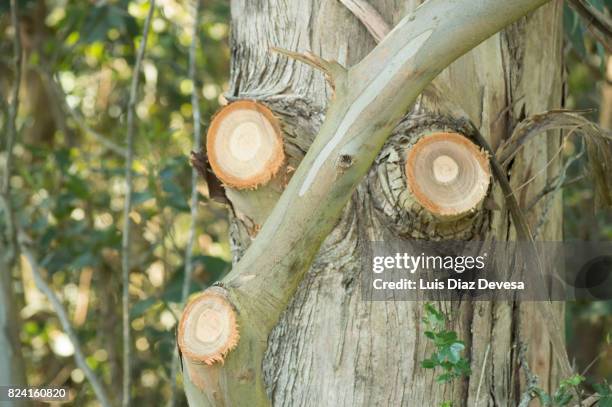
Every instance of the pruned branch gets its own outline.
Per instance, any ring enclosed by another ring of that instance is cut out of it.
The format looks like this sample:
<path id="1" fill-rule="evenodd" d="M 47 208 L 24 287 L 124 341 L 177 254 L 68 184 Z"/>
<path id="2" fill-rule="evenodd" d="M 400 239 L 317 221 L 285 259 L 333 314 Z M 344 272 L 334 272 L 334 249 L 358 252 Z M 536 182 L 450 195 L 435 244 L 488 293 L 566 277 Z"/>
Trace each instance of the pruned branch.
<path id="1" fill-rule="evenodd" d="M 254 101 L 242 100 L 231 103 L 218 111 L 211 123 L 207 135 L 207 151 L 208 159 L 213 171 L 224 184 L 236 189 L 255 189 L 268 183 L 278 172 L 285 162 L 282 135 L 279 121 L 265 105 Z"/>
<path id="2" fill-rule="evenodd" d="M 29 265 L 37 288 L 46 296 L 59 320 L 62 327 L 72 343 L 74 350 L 74 357 L 76 365 L 81 369 L 89 382 L 100 404 L 104 407 L 111 407 L 112 405 L 102 383 L 89 366 L 84 355 L 81 344 L 75 331 L 71 324 L 66 311 L 60 300 L 52 289 L 47 283 L 43 277 L 36 257 L 29 246 L 30 240 L 23 232 L 19 232 L 19 246 Z"/>
<path id="3" fill-rule="evenodd" d="M 331 103 L 320 131 L 262 228 L 242 258 L 216 289 L 222 291 L 234 309 L 240 337 L 236 348 L 228 353 L 221 364 L 206 367 L 185 356 L 186 372 L 186 390 L 190 403 L 197 405 L 207 399 L 211 405 L 269 405 L 263 381 L 262 364 L 268 337 L 312 262 L 321 244 L 333 228 L 356 187 L 366 173 L 392 131 L 424 88 L 453 61 L 505 26 L 544 4 L 547 0 L 513 0 L 501 3 L 497 0 L 460 0 L 451 2 L 425 2 L 413 15 L 405 17 L 374 50 L 358 64 L 349 69 L 345 80 L 336 84 L 336 95 Z M 228 324 L 227 320 L 210 317 L 207 313 L 188 312 L 183 315 L 181 323 L 185 326 L 199 326 L 191 322 L 203 318 L 205 333 L 207 320 L 210 330 L 218 331 L 220 324 Z M 190 351 L 197 352 L 198 342 L 190 341 Z M 207 347 L 206 334 L 202 334 L 202 347 Z"/>
<path id="4" fill-rule="evenodd" d="M 476 211 L 485 198 L 489 189 L 491 174 L 487 154 L 474 144 L 466 137 L 458 133 L 438 132 L 421 137 L 412 147 L 407 155 L 405 169 L 406 181 L 411 193 L 419 204 L 429 212 L 438 218 L 448 220 L 460 218 Z"/>
<path id="5" fill-rule="evenodd" d="M 122 407 L 129 407 L 131 400 L 131 349 L 129 303 L 129 290 L 131 223 L 130 214 L 132 207 L 133 183 L 133 172 L 134 138 L 136 130 L 135 119 L 135 111 L 141 67 L 145 52 L 153 13 L 155 8 L 155 0 L 151 0 L 148 13 L 145 20 L 142 37 L 137 53 L 130 89 L 127 113 L 127 133 L 126 137 L 127 153 L 125 170 L 126 174 L 126 192 L 123 215 L 122 258 L 122 318 L 123 340 L 123 376 Z"/>

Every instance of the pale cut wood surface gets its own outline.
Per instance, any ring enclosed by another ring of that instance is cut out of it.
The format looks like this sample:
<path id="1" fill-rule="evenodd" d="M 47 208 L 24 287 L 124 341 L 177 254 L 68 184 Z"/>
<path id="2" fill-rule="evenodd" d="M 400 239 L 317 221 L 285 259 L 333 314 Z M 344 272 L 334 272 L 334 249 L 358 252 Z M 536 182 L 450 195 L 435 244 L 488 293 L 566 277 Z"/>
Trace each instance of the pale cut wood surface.
<path id="1" fill-rule="evenodd" d="M 235 312 L 231 304 L 220 291 L 213 288 L 190 301 L 181 318 L 178 330 L 178 344 L 184 356 L 192 362 L 210 365 L 216 362 L 223 362 L 225 355 L 238 344 L 239 336 Z"/>
<path id="2" fill-rule="evenodd" d="M 490 182 L 490 171 L 487 155 L 463 135 L 456 133 L 434 133 L 423 136 L 410 150 L 406 160 L 406 172 L 407 184 L 415 198 L 424 208 L 435 216 L 450 218 L 457 217 L 478 209 L 488 191 Z"/>
<path id="3" fill-rule="evenodd" d="M 244 100 L 229 104 L 221 109 L 215 116 L 209 128 L 207 136 L 207 152 L 211 166 L 217 177 L 227 185 L 238 189 L 255 188 L 268 182 L 280 169 L 284 161 L 283 145 L 278 120 L 266 106 L 252 101 Z"/>

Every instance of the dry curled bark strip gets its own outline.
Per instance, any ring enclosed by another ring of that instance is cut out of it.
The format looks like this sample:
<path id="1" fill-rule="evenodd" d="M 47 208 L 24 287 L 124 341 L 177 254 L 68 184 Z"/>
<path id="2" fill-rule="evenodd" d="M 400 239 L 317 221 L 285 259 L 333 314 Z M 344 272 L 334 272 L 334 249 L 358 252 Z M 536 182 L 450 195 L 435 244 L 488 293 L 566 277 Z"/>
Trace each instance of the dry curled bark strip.
<path id="1" fill-rule="evenodd" d="M 190 161 L 192 166 L 206 182 L 208 189 L 208 194 L 211 199 L 222 204 L 228 204 L 229 202 L 224 189 L 222 183 L 213 172 L 209 162 L 207 154 L 203 151 L 192 151 Z"/>
<path id="2" fill-rule="evenodd" d="M 612 169 L 612 131 L 602 128 L 576 112 L 565 110 L 552 110 L 547 112 L 529 117 L 517 125 L 509 139 L 498 148 L 496 155 L 497 159 L 503 167 L 507 168 L 511 161 L 525 144 L 538 135 L 550 130 L 568 129 L 575 130 L 567 134 L 579 133 L 585 137 L 590 169 L 595 182 L 597 206 L 608 207 L 612 206 L 612 178 L 608 176 Z"/>

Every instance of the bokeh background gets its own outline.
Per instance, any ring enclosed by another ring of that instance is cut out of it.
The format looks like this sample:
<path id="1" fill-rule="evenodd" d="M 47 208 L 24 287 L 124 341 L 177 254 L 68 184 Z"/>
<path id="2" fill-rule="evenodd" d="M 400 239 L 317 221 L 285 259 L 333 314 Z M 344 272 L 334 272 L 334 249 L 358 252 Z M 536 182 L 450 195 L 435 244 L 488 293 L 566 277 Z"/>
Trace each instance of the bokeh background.
<path id="1" fill-rule="evenodd" d="M 11 25 L 8 0 L 1 0 L 0 9 L 0 151 L 4 151 L 10 89 L 14 82 L 12 42 L 15 35 L 20 35 L 24 59 L 14 172 L 10 180 L 17 221 L 31 238 L 46 279 L 66 307 L 91 368 L 102 379 L 113 397 L 119 397 L 121 386 L 121 236 L 125 190 L 125 160 L 121 153 L 126 138 L 126 110 L 135 57 L 150 2 L 138 0 L 19 0 L 21 29 L 17 34 Z M 188 76 L 188 50 L 192 41 L 193 7 L 192 1 L 158 0 L 151 24 L 151 31 L 140 79 L 135 140 L 133 228 L 132 233 L 130 290 L 133 357 L 134 405 L 163 406 L 171 397 L 171 370 L 176 322 L 180 309 L 185 253 L 190 220 L 191 168 L 188 160 L 193 146 L 192 91 L 198 92 L 204 130 L 223 99 L 229 73 L 229 0 L 204 0 L 198 26 L 197 73 L 195 82 Z M 66 385 L 75 389 L 74 406 L 96 405 L 93 393 L 73 358 L 74 349 L 44 295 L 35 286 L 29 265 L 21 257 L 13 269 L 13 280 L 21 319 L 20 336 L 29 385 Z M 609 129 L 612 124 L 612 61 L 571 9 L 565 9 L 566 108 L 589 110 L 588 117 Z M 612 379 L 612 302 L 605 302 L 567 303 L 566 330 L 570 355 L 587 377 Z M 612 218 L 609 211 L 594 209 L 592 181 L 582 173 L 585 147 L 579 137 L 567 140 L 563 155 L 576 163 L 570 167 L 564 191 L 566 239 L 612 240 Z M 200 195 L 194 252 L 193 292 L 202 290 L 230 269 L 231 261 L 226 208 L 211 199 L 204 181 L 198 187 Z M 596 8 L 610 16 L 611 1 L 590 0 Z M 178 405 L 187 405 L 179 389 Z"/>

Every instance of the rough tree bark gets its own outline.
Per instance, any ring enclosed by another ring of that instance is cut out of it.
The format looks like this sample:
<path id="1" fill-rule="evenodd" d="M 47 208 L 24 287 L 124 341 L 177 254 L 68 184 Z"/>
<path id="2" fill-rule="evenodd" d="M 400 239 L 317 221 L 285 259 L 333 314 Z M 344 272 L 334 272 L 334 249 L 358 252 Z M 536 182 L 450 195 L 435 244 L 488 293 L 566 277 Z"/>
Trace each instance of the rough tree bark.
<path id="1" fill-rule="evenodd" d="M 544 326 L 536 312 L 537 304 L 499 303 L 444 303 L 439 305 L 452 317 L 452 326 L 467 343 L 472 371 L 471 377 L 448 384 L 436 383 L 434 373 L 421 369 L 420 362 L 432 351 L 422 332 L 421 320 L 422 304 L 414 302 L 364 302 L 361 297 L 360 274 L 368 242 L 391 236 L 404 239 L 515 240 L 515 232 L 499 186 L 493 183 L 488 198 L 492 203 L 472 215 L 450 222 L 440 222 L 416 206 L 406 205 L 407 193 L 404 158 L 418 136 L 430 130 L 459 131 L 465 118 L 473 123 L 494 149 L 509 136 L 515 124 L 525 116 L 562 106 L 561 1 L 553 1 L 492 37 L 445 69 L 422 95 L 398 125 L 344 209 L 341 219 L 333 228 L 268 339 L 263 367 L 266 392 L 274 406 L 435 406 L 448 399 L 461 406 L 516 406 L 524 386 L 518 358 L 519 345 L 527 345 L 531 367 L 545 390 L 555 385 L 559 376 Z M 279 1 L 275 0 L 232 0 L 232 65 L 228 100 L 255 100 L 267 106 L 281 120 L 288 173 L 299 164 L 318 133 L 334 91 L 321 73 L 302 63 L 268 51 L 271 46 L 299 52 L 309 51 L 350 68 L 359 62 L 375 47 L 375 41 L 362 25 L 338 0 Z M 231 233 L 235 261 L 239 261 L 271 210 L 281 190 L 276 186 L 253 191 L 225 188 L 233 207 Z M 554 157 L 559 147 L 559 136 L 553 134 L 533 141 L 521 151 L 511 166 L 510 181 L 514 187 L 520 186 Z M 540 231 L 539 239 L 557 240 L 561 238 L 561 206 L 557 196 L 544 221 L 540 205 L 528 214 L 529 224 Z M 419 0 L 372 0 L 368 1 L 392 27 L 419 6 Z M 518 192 L 519 203 L 524 205 L 558 171 L 555 163 L 542 175 Z M 187 379 L 191 406 L 206 402 L 193 396 L 193 384 Z"/>

